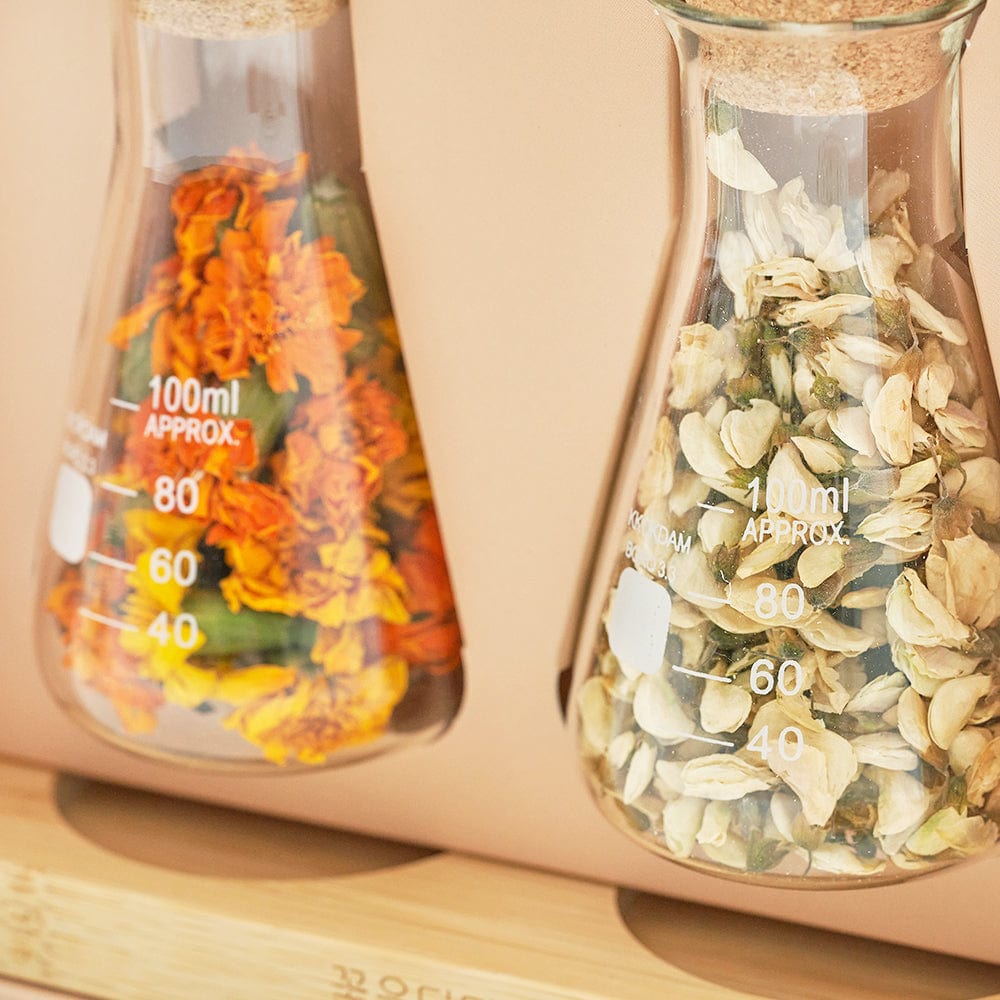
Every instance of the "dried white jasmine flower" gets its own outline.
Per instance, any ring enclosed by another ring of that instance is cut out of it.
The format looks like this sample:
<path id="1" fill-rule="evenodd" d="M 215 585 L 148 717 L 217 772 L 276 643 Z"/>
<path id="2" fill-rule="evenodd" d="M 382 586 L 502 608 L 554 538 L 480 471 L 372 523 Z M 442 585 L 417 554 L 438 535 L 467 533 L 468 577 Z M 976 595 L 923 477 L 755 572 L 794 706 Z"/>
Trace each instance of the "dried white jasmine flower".
<path id="1" fill-rule="evenodd" d="M 830 413 L 828 418 L 831 431 L 848 447 L 864 456 L 875 457 L 877 450 L 877 445 L 871 426 L 868 412 L 861 406 L 842 406 Z"/>
<path id="2" fill-rule="evenodd" d="M 794 435 L 790 439 L 799 451 L 806 465 L 814 474 L 831 474 L 841 471 L 845 466 L 845 457 L 840 448 L 832 442 L 816 438 L 799 435 Z"/>
<path id="3" fill-rule="evenodd" d="M 958 496 L 964 502 L 980 510 L 988 522 L 1000 522 L 1000 463 L 995 458 L 982 456 L 964 460 L 961 469 L 951 469 L 944 475 L 944 484 L 949 494 Z"/>
<path id="4" fill-rule="evenodd" d="M 945 437 L 960 449 L 983 449 L 988 441 L 986 420 L 958 402 L 952 400 L 943 408 L 936 410 L 933 414 L 934 422 Z"/>
<path id="5" fill-rule="evenodd" d="M 845 556 L 843 547 L 839 546 L 809 546 L 803 550 L 797 561 L 796 567 L 798 576 L 804 586 L 811 588 L 817 587 L 843 568 L 845 564 Z"/>
<path id="6" fill-rule="evenodd" d="M 904 286 L 903 291 L 910 305 L 912 318 L 921 327 L 933 333 L 940 335 L 942 339 L 956 345 L 963 346 L 968 343 L 968 334 L 964 326 L 959 320 L 951 318 L 945 316 L 934 307 L 918 292 L 914 288 Z"/>
<path id="7" fill-rule="evenodd" d="M 896 282 L 900 268 L 913 262 L 914 258 L 913 252 L 907 244 L 896 236 L 886 235 L 865 240 L 857 256 L 857 264 L 865 285 L 871 294 L 880 297 L 897 298 L 902 296 Z"/>
<path id="8" fill-rule="evenodd" d="M 702 826 L 706 805 L 706 800 L 688 797 L 682 797 L 669 802 L 664 806 L 662 818 L 664 839 L 667 849 L 678 858 L 689 858 L 695 847 L 697 835 Z"/>
<path id="9" fill-rule="evenodd" d="M 914 570 L 907 568 L 900 575 L 890 589 L 886 602 L 886 612 L 889 624 L 898 636 L 906 642 L 916 646 L 932 646 L 963 643 L 968 640 L 971 634 L 969 628 L 948 611 L 946 607 L 928 590 Z"/>
<path id="10" fill-rule="evenodd" d="M 944 750 L 948 750 L 955 739 L 972 717 L 978 701 L 988 693 L 992 685 L 989 677 L 981 674 L 973 675 L 946 680 L 932 697 L 928 709 L 927 723 L 929 733 L 935 744 Z"/>
<path id="11" fill-rule="evenodd" d="M 934 856 L 950 850 L 964 856 L 979 853 L 992 846 L 997 840 L 997 828 L 995 823 L 978 816 L 963 816 L 953 805 L 934 813 L 905 843 L 906 850 L 920 856 Z"/>
<path id="12" fill-rule="evenodd" d="M 728 453 L 723 445 L 718 432 L 714 430 L 703 415 L 697 412 L 689 412 L 681 420 L 678 431 L 681 450 L 690 467 L 702 477 L 710 481 L 725 480 L 736 467 L 736 463 Z"/>
<path id="13" fill-rule="evenodd" d="M 919 756 L 904 738 L 897 732 L 879 732 L 861 735 L 850 741 L 859 763 L 876 766 L 886 770 L 908 772 L 916 769 L 920 763 Z"/>
<path id="14" fill-rule="evenodd" d="M 777 405 L 765 399 L 751 399 L 749 410 L 731 409 L 722 421 L 720 437 L 726 453 L 742 467 L 748 469 L 756 465 L 768 450 L 772 436 L 781 421 L 781 412 Z"/>
<path id="15" fill-rule="evenodd" d="M 928 588 L 959 620 L 980 630 L 989 628 L 1000 621 L 1000 553 L 997 548 L 971 533 L 955 539 L 945 539 L 935 544 L 928 555 L 925 567 Z"/>
<path id="16" fill-rule="evenodd" d="M 900 168 L 889 172 L 879 167 L 873 173 L 868 185 L 868 210 L 870 222 L 877 222 L 885 213 L 905 196 L 909 188 L 910 180 L 908 173 Z"/>
<path id="17" fill-rule="evenodd" d="M 645 675 L 638 681 L 632 707 L 636 723 L 639 728 L 662 743 L 673 745 L 684 742 L 692 731 L 693 724 L 670 682 L 659 675 Z"/>
<path id="18" fill-rule="evenodd" d="M 645 741 L 640 741 L 631 758 L 626 775 L 622 798 L 623 802 L 627 805 L 634 803 L 647 789 L 653 777 L 657 753 L 655 747 Z"/>
<path id="19" fill-rule="evenodd" d="M 699 713 L 701 728 L 708 733 L 715 734 L 735 732 L 749 718 L 753 705 L 753 699 L 747 690 L 734 683 L 706 682 L 705 689 L 701 699 Z"/>
<path id="20" fill-rule="evenodd" d="M 867 296 L 845 293 L 838 293 L 817 301 L 804 301 L 790 302 L 779 307 L 775 315 L 777 323 L 781 326 L 789 327 L 807 323 L 821 330 L 830 328 L 845 315 L 852 315 L 864 312 L 872 307 L 874 301 Z"/>
<path id="21" fill-rule="evenodd" d="M 777 184 L 755 156 L 745 149 L 739 131 L 735 128 L 723 133 L 710 132 L 706 138 L 706 157 L 709 169 L 713 175 L 725 185 L 738 191 L 760 194 L 776 189 Z"/>
<path id="22" fill-rule="evenodd" d="M 678 343 L 672 366 L 673 387 L 669 397 L 669 404 L 676 409 L 691 409 L 701 404 L 718 386 L 727 373 L 727 368 L 737 351 L 734 338 L 729 328 L 717 329 L 709 323 L 699 323 L 681 328 L 678 334 Z"/>
<path id="23" fill-rule="evenodd" d="M 930 531 L 933 519 L 931 494 L 921 493 L 901 500 L 893 500 L 884 507 L 875 511 L 862 520 L 858 526 L 857 533 L 870 541 L 882 544 L 909 554 L 916 554 L 930 547 Z"/>
<path id="24" fill-rule="evenodd" d="M 607 752 L 611 735 L 613 716 L 610 702 L 602 677 L 592 676 L 586 680 L 580 689 L 578 697 L 578 709 L 584 746 L 589 755 L 602 756 Z"/>
<path id="25" fill-rule="evenodd" d="M 606 758 L 610 766 L 616 770 L 623 768 L 628 761 L 636 745 L 636 737 L 634 732 L 626 730 L 620 733 L 611 741 L 608 747 Z"/>
<path id="26" fill-rule="evenodd" d="M 879 452 L 886 461 L 897 466 L 907 465 L 912 458 L 914 442 L 911 403 L 914 385 L 906 374 L 899 373 L 887 379 L 878 394 L 870 414 L 871 429 Z"/>
<path id="27" fill-rule="evenodd" d="M 871 681 L 855 694 L 846 707 L 846 712 L 882 713 L 897 704 L 901 694 L 909 686 L 906 676 L 900 672 L 892 672 L 880 676 Z"/>
<path id="28" fill-rule="evenodd" d="M 754 763 L 732 754 L 712 754 L 690 760 L 684 767 L 683 775 L 685 794 L 714 801 L 733 801 L 753 792 L 765 790 L 775 784 L 775 776 L 768 767 Z"/>
<path id="29" fill-rule="evenodd" d="M 756 258 L 750 240 L 742 233 L 727 231 L 721 236 L 718 252 L 718 261 L 719 271 L 725 284 L 734 295 L 734 310 L 737 318 L 744 319 L 751 315 L 751 307 L 749 295 L 750 284 L 749 280 L 750 268 L 754 265 Z"/>
<path id="30" fill-rule="evenodd" d="M 637 494 L 639 506 L 646 509 L 657 498 L 667 496 L 672 490 L 677 453 L 677 440 L 673 425 L 668 417 L 661 417 L 658 422 L 654 441 L 641 474 Z"/>
<path id="31" fill-rule="evenodd" d="M 969 726 L 962 730 L 953 740 L 948 751 L 948 762 L 952 772 L 958 775 L 964 775 L 972 768 L 983 755 L 991 743 L 992 736 L 989 730 L 981 727 Z"/>

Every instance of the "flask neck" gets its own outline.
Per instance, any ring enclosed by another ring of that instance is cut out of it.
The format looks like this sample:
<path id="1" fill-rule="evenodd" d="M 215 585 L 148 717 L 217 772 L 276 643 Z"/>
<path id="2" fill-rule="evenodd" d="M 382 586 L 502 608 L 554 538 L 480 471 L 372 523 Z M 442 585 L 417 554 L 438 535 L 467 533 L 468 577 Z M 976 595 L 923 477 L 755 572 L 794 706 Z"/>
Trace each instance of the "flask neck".
<path id="1" fill-rule="evenodd" d="M 687 210 L 716 220 L 719 231 L 743 227 L 746 214 L 762 196 L 785 202 L 801 195 L 820 213 L 842 217 L 848 247 L 858 248 L 882 197 L 879 179 L 905 185 L 911 213 L 908 225 L 915 243 L 936 246 L 963 243 L 959 85 L 959 62 L 975 14 L 947 21 L 847 35 L 839 28 L 827 35 L 818 29 L 808 42 L 797 38 L 793 26 L 764 32 L 668 21 L 680 61 L 686 198 Z M 808 62 L 770 74 L 767 66 L 787 65 L 791 46 L 821 67 L 810 73 Z M 904 69 L 884 61 L 906 42 L 911 61 Z M 871 66 L 883 68 L 877 85 L 866 77 Z M 897 81 L 894 99 L 888 92 L 892 78 Z"/>
<path id="2" fill-rule="evenodd" d="M 334 170 L 343 175 L 355 169 L 360 158 L 349 12 L 346 6 L 330 7 L 328 18 L 322 24 L 242 37 L 190 37 L 172 32 L 156 20 L 138 17 L 131 3 L 125 3 L 121 14 L 116 60 L 119 142 L 159 181 L 170 181 L 178 172 L 217 160 L 238 149 L 274 163 L 289 163 L 301 152 L 309 152 L 312 172 Z"/>

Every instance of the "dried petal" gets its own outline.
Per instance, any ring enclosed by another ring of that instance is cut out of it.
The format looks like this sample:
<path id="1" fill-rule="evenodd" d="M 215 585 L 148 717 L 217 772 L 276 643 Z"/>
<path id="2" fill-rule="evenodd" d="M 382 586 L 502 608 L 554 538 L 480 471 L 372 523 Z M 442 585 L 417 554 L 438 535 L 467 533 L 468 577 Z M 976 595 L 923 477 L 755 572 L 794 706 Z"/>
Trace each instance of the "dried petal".
<path id="1" fill-rule="evenodd" d="M 929 705 L 927 722 L 930 735 L 935 744 L 945 750 L 949 749 L 953 741 L 970 720 L 978 702 L 991 688 L 990 678 L 979 673 L 965 677 L 955 678 L 945 681 L 933 696 Z"/>
<path id="2" fill-rule="evenodd" d="M 781 514 L 770 515 L 763 514 L 754 522 L 748 522 L 742 537 L 746 538 L 749 532 L 753 532 L 753 537 L 761 539 L 755 546 L 744 554 L 734 576 L 740 580 L 762 573 L 793 555 L 801 545 L 801 541 L 792 541 L 793 521 Z"/>
<path id="3" fill-rule="evenodd" d="M 893 368 L 903 356 L 901 350 L 879 340 L 873 327 L 869 335 L 839 333 L 831 340 L 834 346 L 854 360 L 873 367 L 884 368 Z"/>
<path id="4" fill-rule="evenodd" d="M 951 469 L 945 474 L 944 481 L 949 494 L 959 496 L 962 501 L 980 510 L 988 522 L 1000 521 L 1000 462 L 990 457 L 976 457 L 962 461 L 962 469 Z"/>
<path id="5" fill-rule="evenodd" d="M 819 268 L 832 272 L 843 270 L 854 266 L 854 255 L 847 247 L 842 213 L 837 205 L 824 211 L 816 208 L 805 193 L 803 177 L 798 177 L 787 182 L 778 194 L 778 210 L 783 230 L 801 245 L 805 257 L 814 260 Z"/>
<path id="6" fill-rule="evenodd" d="M 878 677 L 866 684 L 851 700 L 846 708 L 847 712 L 883 713 L 897 703 L 903 691 L 909 686 L 907 679 L 903 673 L 896 671 Z"/>
<path id="7" fill-rule="evenodd" d="M 608 747 L 606 758 L 610 766 L 616 770 L 624 767 L 635 747 L 636 740 L 635 733 L 631 731 L 625 731 L 618 734 L 611 742 Z"/>
<path id="8" fill-rule="evenodd" d="M 987 629 L 1000 621 L 1000 555 L 995 548 L 973 533 L 954 539 L 946 539 L 935 544 L 928 557 L 925 567 L 928 588 L 945 607 L 961 621 L 978 629 Z"/>
<path id="9" fill-rule="evenodd" d="M 963 856 L 975 854 L 992 847 L 997 838 L 997 828 L 994 823 L 977 816 L 962 816 L 955 807 L 950 806 L 933 814 L 906 842 L 905 846 L 908 851 L 921 856 L 934 856 L 950 849 Z"/>
<path id="10" fill-rule="evenodd" d="M 871 429 L 869 414 L 863 407 L 845 406 L 831 412 L 828 419 L 831 431 L 846 445 L 863 456 L 874 457 L 877 451 L 876 441 Z"/>
<path id="11" fill-rule="evenodd" d="M 913 451 L 913 426 L 911 402 L 914 384 L 907 375 L 899 373 L 887 379 L 878 394 L 870 415 L 871 429 L 879 451 L 886 461 L 899 466 L 909 464 Z"/>
<path id="12" fill-rule="evenodd" d="M 948 760 L 949 766 L 954 774 L 963 775 L 981 759 L 989 746 L 992 738 L 989 730 L 979 727 L 969 726 L 964 729 L 956 736 L 948 750 Z M 972 795 L 968 793 L 967 785 L 967 796 L 970 802 L 976 805 L 982 805 L 982 800 L 977 795 L 978 801 L 974 801 Z M 1000 769 L 997 774 L 1000 781 Z M 1000 749 L 1000 740 L 997 745 Z"/>
<path id="13" fill-rule="evenodd" d="M 907 742 L 922 755 L 926 754 L 933 744 L 927 726 L 927 704 L 912 687 L 901 693 L 897 706 L 897 725 L 900 733 Z"/>
<path id="14" fill-rule="evenodd" d="M 580 689 L 578 697 L 578 709 L 584 746 L 590 755 L 604 755 L 608 749 L 613 718 L 610 701 L 602 679 L 596 675 L 586 680 Z"/>
<path id="15" fill-rule="evenodd" d="M 883 843 L 886 853 L 895 854 L 906 840 L 919 828 L 933 808 L 936 795 L 917 779 L 901 770 L 876 769 L 871 772 L 871 776 L 879 788 L 877 819 L 873 832 Z"/>
<path id="16" fill-rule="evenodd" d="M 935 423 L 944 436 L 956 447 L 978 449 L 984 448 L 988 440 L 987 421 L 957 401 L 951 400 L 945 407 L 934 412 L 933 417 Z"/>
<path id="17" fill-rule="evenodd" d="M 968 343 L 968 335 L 964 326 L 959 320 L 946 317 L 928 302 L 921 294 L 911 287 L 903 287 L 903 291 L 910 304 L 912 318 L 921 328 L 940 335 L 947 342 L 962 346 Z"/>
<path id="18" fill-rule="evenodd" d="M 794 395 L 793 388 L 793 380 L 791 364 L 787 355 L 784 350 L 770 350 L 768 357 L 768 362 L 773 390 L 776 402 L 783 407 L 790 407 Z"/>
<path id="19" fill-rule="evenodd" d="M 912 262 L 914 257 L 910 248 L 898 237 L 888 235 L 875 237 L 864 241 L 857 257 L 858 266 L 865 285 L 873 296 L 896 298 L 900 295 L 896 279 L 899 269 L 903 266 Z"/>
<path id="20" fill-rule="evenodd" d="M 863 630 L 848 626 L 839 621 L 826 612 L 818 612 L 796 626 L 801 636 L 814 646 L 828 651 L 842 653 L 848 656 L 857 656 L 874 646 L 874 637 Z"/>
<path id="21" fill-rule="evenodd" d="M 871 609 L 883 609 L 888 591 L 888 587 L 867 587 L 857 589 L 849 592 L 842 597 L 839 603 L 839 608 L 864 610 Z"/>
<path id="22" fill-rule="evenodd" d="M 810 471 L 819 474 L 831 474 L 844 469 L 845 461 L 842 451 L 832 442 L 814 438 L 796 435 L 791 437 L 791 441 L 798 449 Z"/>
<path id="23" fill-rule="evenodd" d="M 980 807 L 984 805 L 986 798 L 1000 786 L 1000 737 L 993 740 L 984 747 L 966 775 L 968 800 L 972 805 Z"/>
<path id="24" fill-rule="evenodd" d="M 890 208 L 897 202 L 904 197 L 908 190 L 910 181 L 909 176 L 905 171 L 898 169 L 889 172 L 879 167 L 873 173 L 869 182 L 868 193 L 868 203 L 869 219 L 873 224 Z"/>
<path id="25" fill-rule="evenodd" d="M 777 200 L 774 194 L 766 193 L 760 195 L 749 192 L 744 195 L 743 202 L 745 228 L 758 260 L 765 261 L 788 256 L 789 249 L 782 230 L 777 208 Z"/>
<path id="26" fill-rule="evenodd" d="M 718 434 L 710 425 L 702 414 L 695 412 L 688 412 L 679 424 L 679 438 L 682 452 L 689 465 L 702 477 L 711 480 L 724 480 L 736 466 L 733 460 L 726 451 Z"/>
<path id="27" fill-rule="evenodd" d="M 928 590 L 914 570 L 908 568 L 903 570 L 890 589 L 886 602 L 886 613 L 889 624 L 899 637 L 910 644 L 918 646 L 931 646 L 962 643 L 969 639 L 971 634 L 969 628 L 948 611 L 946 607 Z"/>
<path id="28" fill-rule="evenodd" d="M 750 269 L 755 263 L 756 259 L 752 245 L 746 235 L 731 230 L 724 233 L 719 241 L 718 256 L 719 272 L 725 285 L 734 295 L 734 314 L 739 319 L 745 319 L 759 310 L 759 301 L 754 299 L 755 305 L 751 305 L 749 294 L 750 284 Z"/>
<path id="29" fill-rule="evenodd" d="M 734 128 L 722 134 L 711 132 L 706 136 L 706 157 L 709 169 L 716 178 L 734 190 L 761 194 L 775 189 L 777 184 L 755 156 L 745 149 L 739 131 Z"/>
<path id="30" fill-rule="evenodd" d="M 903 737 L 897 733 L 887 732 L 879 732 L 862 735 L 850 741 L 859 762 L 893 771 L 913 771 L 920 765 L 920 758 Z"/>
<path id="31" fill-rule="evenodd" d="M 656 750 L 649 742 L 641 741 L 632 756 L 626 776 L 622 797 L 622 801 L 627 805 L 634 803 L 646 790 L 653 777 L 657 754 Z"/>
<path id="32" fill-rule="evenodd" d="M 789 327 L 807 323 L 820 329 L 827 329 L 845 315 L 852 315 L 864 312 L 872 307 L 874 301 L 866 296 L 844 293 L 839 293 L 815 302 L 800 301 L 788 303 L 779 307 L 775 315 L 776 322 L 781 326 Z"/>
<path id="33" fill-rule="evenodd" d="M 750 743 L 760 735 L 765 725 L 768 729 L 766 740 L 768 749 L 767 764 L 798 796 L 801 802 L 805 819 L 812 826 L 824 825 L 828 822 L 838 802 L 857 772 L 857 760 L 849 741 L 825 729 L 799 728 L 802 735 L 802 753 L 793 761 L 786 760 L 781 751 L 780 734 L 798 721 L 784 711 L 784 699 L 766 704 L 759 709 L 750 732 Z"/>
<path id="34" fill-rule="evenodd" d="M 743 468 L 748 469 L 756 465 L 768 450 L 772 435 L 781 422 L 781 411 L 773 402 L 761 399 L 752 399 L 749 410 L 731 410 L 722 421 L 720 437 L 723 445 L 730 456 Z"/>
<path id="35" fill-rule="evenodd" d="M 714 508 L 703 513 L 698 521 L 697 532 L 703 551 L 710 554 L 720 545 L 731 547 L 739 543 L 750 512 L 738 505 L 733 505 L 721 510 Z"/>
<path id="36" fill-rule="evenodd" d="M 694 848 L 697 834 L 703 823 L 706 804 L 705 800 L 688 797 L 682 797 L 669 802 L 664 806 L 662 818 L 664 843 L 668 851 L 676 857 L 685 858 L 690 856 Z"/>
<path id="37" fill-rule="evenodd" d="M 638 503 L 641 508 L 646 508 L 657 498 L 667 496 L 672 490 L 677 453 L 677 441 L 673 423 L 669 418 L 664 416 L 658 422 L 654 440 L 640 477 L 637 494 Z"/>
<path id="38" fill-rule="evenodd" d="M 911 554 L 916 554 L 929 548 L 931 541 L 930 532 L 933 520 L 932 503 L 932 494 L 924 493 L 905 499 L 895 500 L 864 518 L 858 526 L 857 533 L 868 540 Z"/>
<path id="39" fill-rule="evenodd" d="M 833 524 L 842 521 L 843 515 L 839 509 L 840 504 L 832 499 L 830 491 L 805 466 L 798 448 L 790 443 L 785 443 L 777 451 L 768 468 L 767 481 L 770 500 L 768 509 L 775 513 L 784 513 L 793 519 L 812 524 Z M 835 496 L 838 490 L 831 488 Z"/>
<path id="40" fill-rule="evenodd" d="M 732 754 L 711 754 L 688 761 L 683 772 L 685 794 L 714 801 L 733 801 L 753 792 L 765 790 L 776 783 L 775 776 L 768 767 L 751 762 Z"/>
<path id="41" fill-rule="evenodd" d="M 669 681 L 660 676 L 646 675 L 639 680 L 632 706 L 636 724 L 644 731 L 662 743 L 672 745 L 684 742 L 692 731 L 693 725 L 686 713 L 680 699 Z"/>
<path id="42" fill-rule="evenodd" d="M 809 854 L 811 866 L 817 870 L 839 875 L 873 876 L 884 869 L 885 862 L 875 859 L 868 859 L 861 856 L 851 847 L 845 844 L 831 843 L 823 843 Z"/>
<path id="43" fill-rule="evenodd" d="M 677 349 L 672 361 L 671 373 L 673 385 L 669 398 L 670 405 L 677 409 L 691 409 L 701 404 L 709 394 L 716 390 L 738 351 L 732 331 L 727 326 L 720 330 L 706 322 L 683 327 L 679 330 Z"/>
<path id="44" fill-rule="evenodd" d="M 678 553 L 668 565 L 668 582 L 672 590 L 689 603 L 703 610 L 724 605 L 727 600 L 726 592 L 709 568 L 704 552 L 699 545 L 693 545 L 688 552 Z"/>
<path id="45" fill-rule="evenodd" d="M 732 806 L 727 802 L 721 800 L 709 801 L 705 809 L 702 824 L 696 836 L 697 842 L 704 846 L 722 846 L 726 841 L 732 817 Z"/>
<path id="46" fill-rule="evenodd" d="M 915 397 L 920 406 L 930 413 L 934 412 L 947 406 L 954 388 L 955 380 L 955 374 L 950 365 L 943 363 L 930 363 L 921 369 L 914 391 Z"/>
<path id="47" fill-rule="evenodd" d="M 714 734 L 733 732 L 740 728 L 749 716 L 753 706 L 753 699 L 748 691 L 736 684 L 716 681 L 707 682 L 700 703 L 700 727 L 706 732 Z"/>
<path id="48" fill-rule="evenodd" d="M 831 545 L 807 546 L 798 559 L 796 568 L 797 574 L 804 586 L 811 588 L 817 587 L 843 568 L 845 561 L 843 546 Z"/>
<path id="49" fill-rule="evenodd" d="M 937 460 L 933 457 L 908 465 L 900 470 L 899 484 L 891 495 L 893 499 L 904 499 L 917 494 L 936 479 L 938 468 Z"/>

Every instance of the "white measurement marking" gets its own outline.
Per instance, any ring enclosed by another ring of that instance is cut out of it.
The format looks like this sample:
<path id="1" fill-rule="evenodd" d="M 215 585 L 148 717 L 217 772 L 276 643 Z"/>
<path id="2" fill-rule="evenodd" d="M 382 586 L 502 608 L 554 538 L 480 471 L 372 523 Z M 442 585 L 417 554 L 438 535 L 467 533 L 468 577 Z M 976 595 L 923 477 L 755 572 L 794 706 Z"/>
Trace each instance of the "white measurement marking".
<path id="1" fill-rule="evenodd" d="M 690 669 L 677 665 L 672 665 L 673 670 L 684 674 L 697 677 L 728 684 L 733 683 L 733 678 L 729 677 L 712 674 Z"/>
<path id="2" fill-rule="evenodd" d="M 107 556 L 101 553 L 92 551 L 88 555 L 91 560 L 110 567 L 121 569 L 127 571 L 132 571 L 136 569 L 136 565 L 122 560 Z"/>
<path id="3" fill-rule="evenodd" d="M 115 484 L 107 481 L 100 481 L 99 486 L 104 490 L 128 497 L 137 497 L 139 494 L 137 490 L 132 489 Z"/>
<path id="4" fill-rule="evenodd" d="M 138 626 L 116 619 L 105 616 L 85 608 L 79 608 L 79 614 L 83 617 L 104 625 L 123 631 L 133 632 L 138 631 Z"/>
<path id="5" fill-rule="evenodd" d="M 110 399 L 111 406 L 115 407 L 133 412 L 138 412 L 141 407 L 137 404 L 118 398 L 113 398 Z"/>
<path id="6" fill-rule="evenodd" d="M 737 745 L 733 742 L 716 739 L 709 737 L 701 736 L 694 734 L 677 733 L 671 734 L 671 738 L 680 738 L 693 740 L 709 744 L 732 748 Z"/>
<path id="7" fill-rule="evenodd" d="M 728 599 L 726 598 L 721 598 L 711 595 L 706 595 L 694 592 L 688 591 L 689 599 L 694 598 L 703 600 L 714 601 L 722 605 L 726 604 Z"/>
<path id="8" fill-rule="evenodd" d="M 705 510 L 717 510 L 722 513 L 727 514 L 735 514 L 735 510 L 730 508 L 704 503 L 699 503 L 696 505 Z"/>

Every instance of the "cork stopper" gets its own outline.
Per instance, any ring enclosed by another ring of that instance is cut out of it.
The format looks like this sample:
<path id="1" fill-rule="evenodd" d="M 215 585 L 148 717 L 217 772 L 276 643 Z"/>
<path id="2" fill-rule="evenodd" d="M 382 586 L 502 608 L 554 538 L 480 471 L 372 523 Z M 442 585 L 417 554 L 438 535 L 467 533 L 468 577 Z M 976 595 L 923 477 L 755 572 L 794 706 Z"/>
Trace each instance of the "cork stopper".
<path id="1" fill-rule="evenodd" d="M 839 24 L 828 35 L 816 30 L 807 34 L 780 31 L 737 31 L 721 26 L 697 25 L 703 62 L 712 75 L 711 83 L 717 96 L 740 107 L 772 113 L 796 115 L 832 115 L 882 111 L 914 101 L 941 81 L 959 52 L 960 35 L 943 36 L 940 23 L 932 18 L 925 24 L 847 32 L 839 25 L 862 19 L 884 19 L 943 7 L 941 0 L 665 0 L 662 5 L 679 13 L 687 6 L 725 17 L 805 24 Z M 971 9 L 975 4 L 954 3 L 953 7 Z"/>
<path id="2" fill-rule="evenodd" d="M 943 0 L 833 0 L 829 3 L 822 0 L 698 0 L 690 5 L 721 15 L 749 19 L 811 23 L 845 22 L 864 19 L 900 16 L 939 6 Z"/>
<path id="3" fill-rule="evenodd" d="M 132 0 L 133 12 L 138 19 L 162 31 L 187 37 L 209 39 L 235 39 L 259 37 L 283 32 L 315 28 L 327 21 L 335 8 L 345 6 L 349 0 Z"/>

